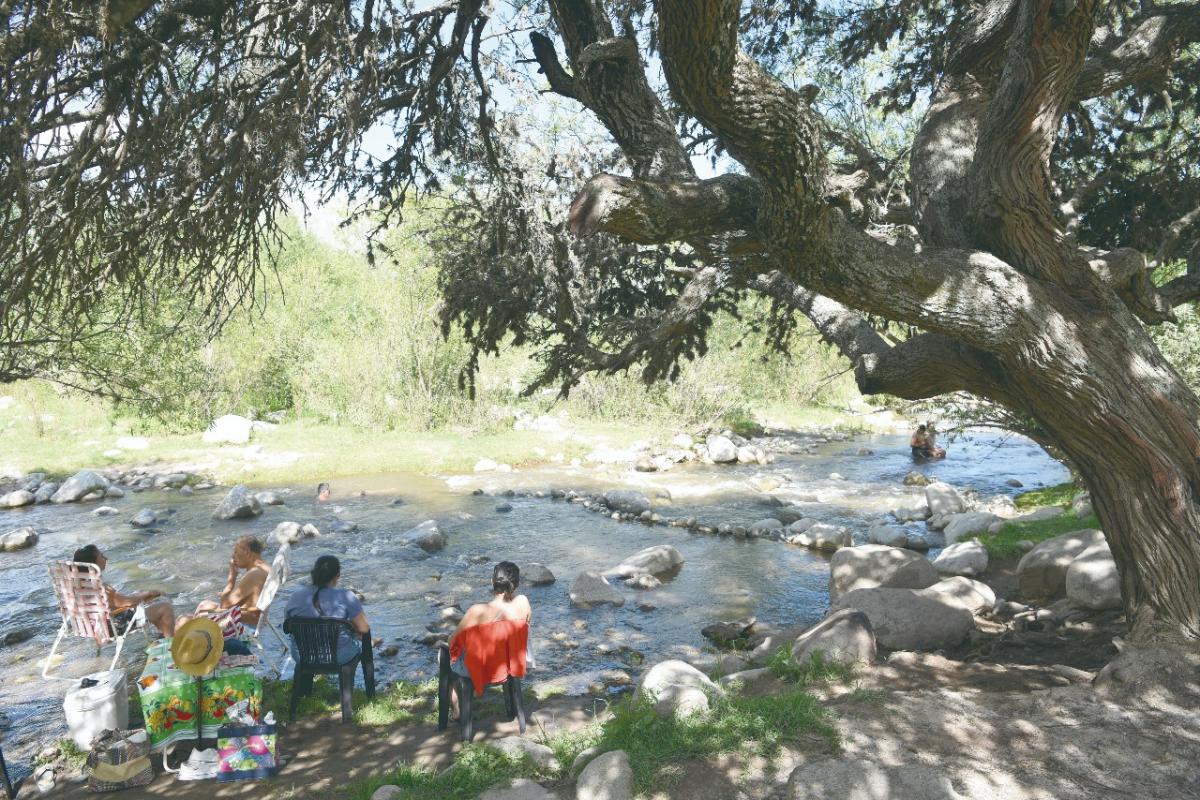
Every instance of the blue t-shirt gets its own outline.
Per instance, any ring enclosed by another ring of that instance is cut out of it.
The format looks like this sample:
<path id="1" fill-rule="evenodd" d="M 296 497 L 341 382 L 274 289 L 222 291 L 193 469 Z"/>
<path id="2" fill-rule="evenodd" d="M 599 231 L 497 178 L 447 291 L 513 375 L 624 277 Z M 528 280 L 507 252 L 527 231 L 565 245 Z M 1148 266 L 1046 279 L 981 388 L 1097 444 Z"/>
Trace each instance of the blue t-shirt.
<path id="1" fill-rule="evenodd" d="M 294 591 L 289 598 L 285 616 L 311 618 L 319 617 L 352 620 L 363 612 L 362 604 L 351 591 L 336 587 L 329 587 L 319 590 L 319 595 L 312 584 L 303 584 Z M 358 653 L 359 641 L 343 631 L 339 638 L 338 649 L 339 661 L 343 663 Z M 320 605 L 320 612 L 314 604 L 314 593 Z"/>

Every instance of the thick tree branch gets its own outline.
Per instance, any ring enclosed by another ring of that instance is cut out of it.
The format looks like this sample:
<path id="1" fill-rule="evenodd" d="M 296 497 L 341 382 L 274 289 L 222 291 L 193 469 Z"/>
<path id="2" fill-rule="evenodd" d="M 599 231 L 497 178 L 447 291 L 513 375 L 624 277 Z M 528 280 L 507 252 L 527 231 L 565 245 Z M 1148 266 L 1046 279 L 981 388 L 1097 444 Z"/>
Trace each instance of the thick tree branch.
<path id="1" fill-rule="evenodd" d="M 546 76 L 552 91 L 567 98 L 579 100 L 580 96 L 573 76 L 568 73 L 559 60 L 552 39 L 537 31 L 530 33 L 531 43 L 535 58 L 540 68 L 540 72 Z"/>
<path id="2" fill-rule="evenodd" d="M 1125 38 L 1091 53 L 1082 66 L 1072 95 L 1076 101 L 1107 95 L 1124 87 L 1163 76 L 1183 46 L 1200 40 L 1200 3 L 1191 2 L 1156 6 L 1153 15 L 1138 24 Z"/>

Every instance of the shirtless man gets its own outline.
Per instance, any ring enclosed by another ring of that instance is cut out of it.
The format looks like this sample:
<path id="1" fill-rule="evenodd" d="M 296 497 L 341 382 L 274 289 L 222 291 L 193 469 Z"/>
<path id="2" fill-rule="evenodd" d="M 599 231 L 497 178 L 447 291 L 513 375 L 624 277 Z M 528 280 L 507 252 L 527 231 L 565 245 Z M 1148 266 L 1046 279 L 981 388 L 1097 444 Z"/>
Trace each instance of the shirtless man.
<path id="1" fill-rule="evenodd" d="M 216 602 L 209 600 L 202 601 L 197 607 L 194 616 L 211 616 L 235 606 L 241 606 L 241 620 L 250 626 L 257 625 L 261 613 L 256 604 L 270 572 L 270 565 L 262 559 L 263 543 L 254 536 L 245 536 L 236 541 L 229 565 L 228 579 Z M 181 617 L 176 625 L 182 625 L 190 617 Z"/>

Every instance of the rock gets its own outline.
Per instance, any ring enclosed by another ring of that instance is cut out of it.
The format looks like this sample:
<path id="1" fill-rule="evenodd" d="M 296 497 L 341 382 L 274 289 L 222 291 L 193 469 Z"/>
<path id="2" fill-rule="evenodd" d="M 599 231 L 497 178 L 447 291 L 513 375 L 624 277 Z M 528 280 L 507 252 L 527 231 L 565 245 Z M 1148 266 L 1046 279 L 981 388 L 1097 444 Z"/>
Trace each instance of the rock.
<path id="1" fill-rule="evenodd" d="M 399 651 L 399 646 L 392 645 L 382 648 L 380 652 L 381 656 L 386 657 L 394 657 L 398 655 Z"/>
<path id="2" fill-rule="evenodd" d="M 592 759 L 580 774 L 576 784 L 576 800 L 633 800 L 633 774 L 628 755 L 623 750 L 605 753 Z"/>
<path id="3" fill-rule="evenodd" d="M 272 491 L 263 491 L 255 494 L 255 497 L 262 506 L 279 506 L 284 505 L 284 500 L 282 496 Z"/>
<path id="4" fill-rule="evenodd" d="M 20 489 L 8 493 L 0 497 L 0 507 L 7 508 L 17 508 L 34 504 L 35 502 L 35 494 L 28 490 Z"/>
<path id="5" fill-rule="evenodd" d="M 601 754 L 602 752 L 599 746 L 592 746 L 585 749 L 578 754 L 572 763 L 570 770 L 571 774 L 577 774 L 592 760 Z"/>
<path id="6" fill-rule="evenodd" d="M 645 494 L 632 490 L 611 490 L 604 494 L 605 505 L 616 511 L 638 515 L 651 510 L 651 502 Z"/>
<path id="7" fill-rule="evenodd" d="M 1019 488 L 1023 487 L 1023 483 L 1019 480 L 1014 478 L 1006 479 L 1006 485 L 1015 488 Z"/>
<path id="8" fill-rule="evenodd" d="M 12 630 L 5 633 L 0 639 L 4 646 L 13 646 L 29 640 L 36 634 L 37 630 L 34 628 L 21 628 L 23 629 Z"/>
<path id="9" fill-rule="evenodd" d="M 787 536 L 788 542 L 825 552 L 832 552 L 851 544 L 851 534 L 846 528 L 822 523 L 816 523 L 803 532 Z"/>
<path id="10" fill-rule="evenodd" d="M 249 442 L 253 425 L 251 420 L 240 415 L 228 414 L 214 420 L 203 434 L 202 439 L 206 443 L 229 444 L 245 444 Z"/>
<path id="11" fill-rule="evenodd" d="M 105 490 L 96 490 L 85 495 L 79 500 L 82 502 L 89 502 L 101 500 L 105 497 Z"/>
<path id="12" fill-rule="evenodd" d="M 27 473 L 22 480 L 20 488 L 32 492 L 36 492 L 39 487 L 47 480 L 47 473 L 41 472 Z"/>
<path id="13" fill-rule="evenodd" d="M 108 488 L 109 482 L 97 473 L 89 470 L 82 470 L 63 482 L 53 494 L 50 501 L 57 504 L 76 502 L 94 492 L 102 492 Z"/>
<path id="14" fill-rule="evenodd" d="M 856 455 L 861 457 L 872 456 L 874 455 L 874 451 L 869 448 L 863 447 L 856 450 Z"/>
<path id="15" fill-rule="evenodd" d="M 929 587 L 929 591 L 935 591 L 952 597 L 970 610 L 973 614 L 980 614 L 995 607 L 996 599 L 994 592 L 987 584 L 965 577 L 957 576 L 944 579 Z"/>
<path id="16" fill-rule="evenodd" d="M 760 450 L 752 446 L 743 446 L 736 449 L 736 459 L 739 464 L 755 464 L 759 463 L 759 456 Z"/>
<path id="17" fill-rule="evenodd" d="M 899 522 L 905 522 L 925 520 L 931 515 L 927 501 L 923 498 L 913 500 L 915 501 L 911 504 L 894 507 L 890 512 L 893 517 Z"/>
<path id="18" fill-rule="evenodd" d="M 352 533 L 358 529 L 357 523 L 345 520 L 334 523 L 330 528 L 330 532 L 340 534 Z"/>
<path id="19" fill-rule="evenodd" d="M 759 492 L 766 493 L 778 488 L 783 485 L 783 479 L 776 475 L 756 475 L 748 481 L 749 486 Z"/>
<path id="20" fill-rule="evenodd" d="M 589 608 L 596 605 L 607 603 L 617 606 L 622 606 L 625 602 L 625 598 L 604 579 L 600 574 L 590 571 L 584 571 L 572 582 L 569 592 L 570 603 L 574 607 Z"/>
<path id="21" fill-rule="evenodd" d="M 125 497 L 125 491 L 119 487 L 110 485 L 105 491 L 105 497 L 111 499 L 119 499 Z"/>
<path id="22" fill-rule="evenodd" d="M 937 582 L 939 576 L 930 561 L 922 556 L 904 549 L 879 545 L 863 545 L 839 549 L 831 558 L 829 588 L 831 601 L 849 592 L 859 589 L 881 587 L 915 589 L 923 589 Z"/>
<path id="23" fill-rule="evenodd" d="M 1023 523 L 1039 521 L 1061 517 L 1065 513 L 1065 509 L 1059 506 L 1048 506 L 1038 508 L 1021 515 L 1009 519 L 1008 522 L 1017 523 Z"/>
<path id="24" fill-rule="evenodd" d="M 302 537 L 300 524 L 293 521 L 285 521 L 279 523 L 274 529 L 268 538 L 274 541 L 278 544 L 294 544 L 300 541 Z"/>
<path id="25" fill-rule="evenodd" d="M 828 800 L 835 798 L 846 800 L 967 800 L 954 789 L 948 776 L 936 767 L 917 764 L 889 766 L 857 758 L 851 759 L 832 758 L 804 763 L 792 772 L 780 800 Z"/>
<path id="26" fill-rule="evenodd" d="M 512 511 L 513 507 L 511 503 L 506 502 L 502 502 L 495 507 L 495 511 L 498 513 L 507 513 Z"/>
<path id="27" fill-rule="evenodd" d="M 141 509 L 130 521 L 130 525 L 136 528 L 147 528 L 154 524 L 158 520 L 155 512 L 150 509 Z"/>
<path id="28" fill-rule="evenodd" d="M 737 642 L 746 640 L 753 629 L 756 622 L 754 616 L 740 620 L 714 623 L 705 626 L 701 631 L 702 635 L 720 647 L 729 647 Z"/>
<path id="29" fill-rule="evenodd" d="M 480 795 L 478 800 L 557 800 L 555 795 L 532 780 L 526 779 L 514 779 L 507 788 L 493 788 Z"/>
<path id="30" fill-rule="evenodd" d="M 734 444 L 728 437 L 720 435 L 707 437 L 706 444 L 709 458 L 716 463 L 729 463 L 737 461 L 738 457 L 737 447 Z"/>
<path id="31" fill-rule="evenodd" d="M 5 533 L 0 536 L 0 552 L 14 552 L 34 546 L 39 541 L 39 535 L 34 528 L 26 526 Z"/>
<path id="32" fill-rule="evenodd" d="M 562 768 L 552 750 L 546 746 L 521 736 L 508 736 L 495 741 L 493 747 L 513 757 L 527 756 L 530 760 L 540 771 L 549 772 L 557 772 Z"/>
<path id="33" fill-rule="evenodd" d="M 962 538 L 974 536 L 988 532 L 989 526 L 1000 519 L 996 514 L 985 512 L 967 512 L 946 516 L 947 522 L 943 530 L 947 543 L 952 544 Z"/>
<path id="34" fill-rule="evenodd" d="M 845 664 L 862 663 L 871 664 L 876 657 L 876 644 L 874 631 L 867 615 L 859 611 L 847 608 L 833 613 L 797 637 L 791 651 L 794 662 L 798 664 L 807 664 L 815 652 L 821 652 L 825 662 Z"/>
<path id="35" fill-rule="evenodd" d="M 50 502 L 59 487 L 58 483 L 48 481 L 41 484 L 35 493 L 35 503 L 40 504 Z"/>
<path id="36" fill-rule="evenodd" d="M 828 476 L 828 480 L 838 481 L 842 481 L 846 480 L 844 476 L 837 472 L 831 472 Z"/>
<path id="37" fill-rule="evenodd" d="M 662 583 L 657 577 L 647 574 L 641 574 L 628 579 L 625 585 L 628 587 L 641 590 L 653 590 L 661 587 Z"/>
<path id="38" fill-rule="evenodd" d="M 144 437 L 132 436 L 121 436 L 116 439 L 115 444 L 116 447 L 123 450 L 144 450 L 150 448 L 150 440 Z"/>
<path id="39" fill-rule="evenodd" d="M 615 567 L 605 572 L 604 576 L 631 577 L 641 574 L 656 575 L 668 574 L 678 570 L 684 563 L 683 557 L 675 547 L 670 545 L 656 545 L 644 549 L 628 557 Z"/>
<path id="40" fill-rule="evenodd" d="M 371 796 L 370 800 L 397 800 L 404 795 L 405 790 L 396 785 L 384 785 L 377 788 Z"/>
<path id="41" fill-rule="evenodd" d="M 262 513 L 262 506 L 252 493 L 243 485 L 239 484 L 232 488 L 214 511 L 213 518 L 221 520 L 244 519 L 256 517 Z"/>
<path id="42" fill-rule="evenodd" d="M 916 534 L 909 534 L 904 545 L 906 549 L 922 552 L 928 551 L 931 547 L 931 543 L 927 539 L 920 535 Z"/>
<path id="43" fill-rule="evenodd" d="M 176 472 L 156 476 L 152 481 L 152 485 L 156 488 L 166 488 L 177 489 L 182 487 L 187 484 L 191 476 L 185 472 Z"/>
<path id="44" fill-rule="evenodd" d="M 493 471 L 497 470 L 499 464 L 492 459 L 484 458 L 476 462 L 472 470 L 477 473 Z"/>
<path id="45" fill-rule="evenodd" d="M 919 471 L 913 470 L 906 474 L 903 480 L 903 484 L 907 486 L 927 486 L 932 482 L 929 478 Z"/>
<path id="46" fill-rule="evenodd" d="M 447 538 L 434 520 L 428 520 L 411 529 L 403 535 L 402 540 L 406 545 L 412 545 L 420 548 L 429 554 L 442 550 L 447 544 Z"/>
<path id="47" fill-rule="evenodd" d="M 902 529 L 887 525 L 878 523 L 871 526 L 868 533 L 868 539 L 870 543 L 902 548 L 907 545 L 908 533 Z"/>
<path id="48" fill-rule="evenodd" d="M 931 515 L 944 515 L 959 514 L 966 511 L 966 503 L 955 487 L 941 482 L 926 485 L 926 500 L 930 509 Z"/>
<path id="49" fill-rule="evenodd" d="M 1072 501 L 1071 508 L 1077 517 L 1081 519 L 1087 518 L 1093 514 L 1093 506 L 1091 501 L 1090 492 L 1085 491 L 1077 494 Z"/>
<path id="50" fill-rule="evenodd" d="M 90 512 L 95 516 L 112 516 L 120 513 L 118 509 L 110 506 L 101 506 Z"/>
<path id="51" fill-rule="evenodd" d="M 1063 596 L 1066 590 L 1066 574 L 1073 560 L 1090 547 L 1105 541 L 1102 531 L 1091 529 L 1067 533 L 1039 543 L 1022 557 L 1017 568 L 1018 585 L 1021 596 L 1028 600 L 1052 599 Z"/>
<path id="52" fill-rule="evenodd" d="M 532 562 L 521 569 L 521 581 L 530 586 L 541 586 L 553 584 L 556 579 L 552 572 L 544 565 L 540 563 Z"/>
<path id="53" fill-rule="evenodd" d="M 754 522 L 749 526 L 749 530 L 754 531 L 765 531 L 769 530 L 780 529 L 784 527 L 784 523 L 780 520 L 775 518 L 768 518 Z"/>
<path id="54" fill-rule="evenodd" d="M 1071 563 L 1066 572 L 1065 587 L 1067 597 L 1075 606 L 1094 610 L 1117 609 L 1123 606 L 1119 573 L 1107 542 L 1092 545 L 1078 555 Z"/>
<path id="55" fill-rule="evenodd" d="M 693 448 L 694 444 L 693 438 L 687 434 L 680 433 L 675 435 L 671 440 L 671 444 L 673 447 L 685 450 L 689 450 Z"/>
<path id="56" fill-rule="evenodd" d="M 638 686 L 638 692 L 646 695 L 655 705 L 656 712 L 663 716 L 688 716 L 692 714 L 708 712 L 708 694 L 722 694 L 723 690 L 709 678 L 697 669 L 679 660 L 668 660 L 654 665 L 643 676 Z"/>
<path id="57" fill-rule="evenodd" d="M 989 561 L 987 548 L 977 540 L 972 540 L 948 545 L 932 562 L 933 566 L 940 575 L 949 575 L 972 576 L 981 574 L 987 570 Z"/>
<path id="58" fill-rule="evenodd" d="M 649 456 L 643 455 L 636 460 L 634 470 L 640 472 L 654 472 L 658 471 L 658 467 L 654 460 Z"/>
<path id="59" fill-rule="evenodd" d="M 952 647 L 960 643 L 975 626 L 974 618 L 970 610 L 951 596 L 928 589 L 882 588 L 865 588 L 851 591 L 839 597 L 833 605 L 834 609 L 857 609 L 869 618 L 878 644 L 893 650 L 934 650 Z"/>
<path id="60" fill-rule="evenodd" d="M 792 534 L 797 534 L 806 532 L 814 526 L 819 524 L 819 520 L 813 518 L 804 517 L 788 525 L 788 531 Z"/>

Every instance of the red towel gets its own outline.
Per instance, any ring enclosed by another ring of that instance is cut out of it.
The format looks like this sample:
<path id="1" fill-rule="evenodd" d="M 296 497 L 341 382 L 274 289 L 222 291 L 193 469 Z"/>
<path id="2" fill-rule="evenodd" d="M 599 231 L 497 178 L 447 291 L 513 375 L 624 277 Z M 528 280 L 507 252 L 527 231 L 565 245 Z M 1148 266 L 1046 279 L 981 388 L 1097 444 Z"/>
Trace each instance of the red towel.
<path id="1" fill-rule="evenodd" d="M 482 695 L 486 686 L 504 681 L 510 676 L 522 678 L 526 675 L 528 621 L 500 620 L 494 622 L 471 626 L 460 631 L 450 646 L 450 658 L 456 661 L 465 650 L 465 664 L 474 686 L 476 696 Z"/>

